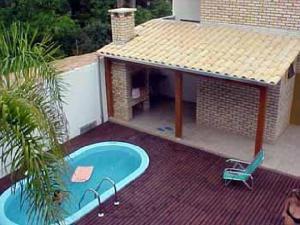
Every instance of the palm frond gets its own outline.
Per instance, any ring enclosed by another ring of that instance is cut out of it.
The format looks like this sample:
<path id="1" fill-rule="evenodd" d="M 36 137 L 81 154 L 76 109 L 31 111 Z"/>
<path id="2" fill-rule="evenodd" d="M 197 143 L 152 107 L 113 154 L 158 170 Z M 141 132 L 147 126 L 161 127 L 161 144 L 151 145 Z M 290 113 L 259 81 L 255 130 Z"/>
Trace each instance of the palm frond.
<path id="1" fill-rule="evenodd" d="M 38 224 L 50 224 L 54 221 L 59 221 L 63 219 L 63 211 L 58 205 L 53 202 L 53 193 L 57 190 L 65 191 L 65 187 L 62 178 L 64 174 L 65 168 L 63 157 L 62 143 L 67 140 L 67 122 L 63 113 L 62 104 L 63 93 L 65 85 L 50 62 L 54 59 L 54 55 L 57 48 L 51 41 L 50 37 L 45 37 L 41 40 L 36 40 L 36 34 L 29 35 L 29 25 L 14 24 L 8 29 L 2 26 L 0 29 L 0 150 L 1 162 L 12 175 L 13 182 L 16 182 L 17 178 L 25 177 L 20 186 L 22 195 L 21 200 L 21 206 L 26 202 L 30 203 L 27 212 L 30 224 L 31 221 L 39 221 Z M 16 186 L 12 186 L 14 191 Z"/>

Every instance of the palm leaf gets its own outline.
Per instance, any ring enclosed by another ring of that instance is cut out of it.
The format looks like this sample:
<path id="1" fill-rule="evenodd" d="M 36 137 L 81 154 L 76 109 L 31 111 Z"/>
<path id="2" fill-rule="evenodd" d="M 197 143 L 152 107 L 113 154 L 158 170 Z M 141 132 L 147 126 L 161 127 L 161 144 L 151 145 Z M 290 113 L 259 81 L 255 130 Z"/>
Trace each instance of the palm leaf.
<path id="1" fill-rule="evenodd" d="M 54 59 L 55 52 L 57 51 L 57 46 L 51 42 L 51 38 L 48 35 L 41 40 L 36 40 L 36 31 L 30 35 L 29 26 L 20 24 L 13 24 L 8 30 L 3 25 L 0 30 L 0 148 L 2 151 L 0 154 L 2 163 L 7 170 L 12 174 L 11 178 L 14 183 L 21 177 L 25 177 L 20 186 L 21 196 L 21 205 L 23 206 L 25 202 L 29 202 L 29 207 L 27 210 L 29 220 L 29 224 L 33 221 L 38 221 L 38 224 L 50 224 L 54 221 L 59 221 L 63 219 L 63 211 L 58 205 L 53 202 L 53 193 L 57 190 L 65 190 L 64 184 L 62 178 L 64 174 L 65 168 L 63 157 L 62 143 L 67 140 L 67 123 L 62 108 L 63 92 L 66 86 L 50 62 Z M 16 186 L 12 186 L 14 191 Z"/>

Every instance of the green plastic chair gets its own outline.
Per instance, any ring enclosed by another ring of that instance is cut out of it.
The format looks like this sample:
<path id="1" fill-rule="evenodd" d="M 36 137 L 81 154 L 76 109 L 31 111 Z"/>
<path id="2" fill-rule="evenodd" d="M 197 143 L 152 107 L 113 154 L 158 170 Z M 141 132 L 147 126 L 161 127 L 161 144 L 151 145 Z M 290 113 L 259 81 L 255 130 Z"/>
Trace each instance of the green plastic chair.
<path id="1" fill-rule="evenodd" d="M 234 159 L 229 159 L 225 161 L 228 163 L 234 164 L 232 165 L 234 166 L 230 168 L 226 168 L 223 173 L 223 179 L 225 182 L 226 187 L 232 181 L 239 181 L 243 182 L 246 186 L 248 188 L 253 191 L 253 184 L 254 184 L 252 175 L 255 171 L 262 163 L 265 157 L 265 153 L 262 149 L 256 156 L 254 160 L 251 163 L 238 160 Z"/>

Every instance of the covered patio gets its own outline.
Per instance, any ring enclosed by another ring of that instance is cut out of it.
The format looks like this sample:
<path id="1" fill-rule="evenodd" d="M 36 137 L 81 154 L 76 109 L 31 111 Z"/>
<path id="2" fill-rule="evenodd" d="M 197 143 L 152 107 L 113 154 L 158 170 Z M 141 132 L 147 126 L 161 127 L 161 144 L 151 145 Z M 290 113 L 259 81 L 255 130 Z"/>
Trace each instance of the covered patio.
<path id="1" fill-rule="evenodd" d="M 174 104 L 173 100 L 163 98 L 161 103 L 154 106 L 148 111 L 135 115 L 133 119 L 129 121 L 124 121 L 116 119 L 110 119 L 119 124 L 120 124 L 167 139 L 172 141 L 203 150 L 229 158 L 232 157 L 248 161 L 252 161 L 253 153 L 251 150 L 253 147 L 253 139 L 236 134 L 231 133 L 210 127 L 197 126 L 195 122 L 195 103 L 183 102 L 183 134 L 182 138 L 176 138 L 175 133 L 174 120 L 175 116 L 174 111 Z M 278 172 L 295 176 L 300 178 L 300 163 L 299 165 L 300 153 L 299 149 L 300 143 L 300 126 L 290 125 L 281 137 L 274 144 L 264 143 L 264 149 L 266 153 L 266 157 L 264 162 L 263 167 L 271 169 Z"/>
<path id="2" fill-rule="evenodd" d="M 284 33 L 265 33 L 265 31 L 227 25 L 207 25 L 170 21 L 161 19 L 150 21 L 136 28 L 137 36 L 125 44 L 110 44 L 99 50 L 97 54 L 104 56 L 106 84 L 107 90 L 108 114 L 111 119 L 127 125 L 133 125 L 144 131 L 153 132 L 152 126 L 165 118 L 172 118 L 174 131 L 165 136 L 170 136 L 183 143 L 204 148 L 225 155 L 248 159 L 259 152 L 263 147 L 265 135 L 269 132 L 276 138 L 284 131 L 288 123 L 285 118 L 283 122 L 279 121 L 282 117 L 288 117 L 289 111 L 279 112 L 283 102 L 290 102 L 290 99 L 285 99 L 279 95 L 287 96 L 286 92 L 292 92 L 295 72 L 295 62 L 300 50 L 300 39 L 296 36 Z M 245 115 L 255 119 L 255 126 L 252 121 L 250 125 L 255 127 L 255 140 L 251 148 L 248 140 L 241 137 L 226 133 L 232 141 L 224 145 L 228 139 L 225 135 L 215 129 L 200 128 L 184 119 L 183 84 L 183 76 L 197 76 L 214 82 L 222 81 L 229 87 L 236 87 L 240 90 L 246 90 L 250 93 L 246 100 L 238 100 L 244 104 L 249 100 L 249 111 L 256 109 L 250 114 Z M 175 82 L 174 105 L 174 116 L 166 110 L 160 112 L 158 117 L 152 116 L 154 112 L 143 115 L 149 119 L 143 122 L 137 117 L 132 119 L 131 98 L 131 90 L 130 83 L 124 84 L 125 91 L 119 92 L 120 87 L 116 87 L 120 82 L 121 73 L 125 74 L 122 80 L 130 80 L 130 74 L 127 78 L 127 66 L 134 67 L 155 68 L 168 70 L 173 75 Z M 206 137 L 213 137 L 214 145 L 203 144 Z M 129 102 L 130 113 L 123 119 L 119 115 L 128 109 L 127 102 Z M 272 161 L 270 168 L 277 168 L 279 162 Z M 270 150 L 268 157 L 274 159 L 275 155 Z M 247 150 L 242 150 L 240 146 L 246 146 Z M 275 96 L 275 104 L 273 104 L 273 96 Z M 290 108 L 289 104 L 283 107 Z M 271 117 L 275 113 L 275 119 Z"/>

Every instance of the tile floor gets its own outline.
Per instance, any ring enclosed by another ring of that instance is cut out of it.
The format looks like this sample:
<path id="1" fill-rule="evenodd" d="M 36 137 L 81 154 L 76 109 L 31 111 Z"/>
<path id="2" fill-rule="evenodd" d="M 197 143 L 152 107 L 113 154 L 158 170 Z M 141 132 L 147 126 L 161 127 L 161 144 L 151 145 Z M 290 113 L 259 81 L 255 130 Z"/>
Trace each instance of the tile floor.
<path id="1" fill-rule="evenodd" d="M 251 160 L 253 156 L 254 146 L 254 139 L 233 134 L 211 128 L 203 127 L 198 127 L 195 122 L 195 104 L 191 103 L 184 103 L 184 114 L 183 137 L 182 139 L 176 139 L 174 136 L 174 106 L 173 101 L 168 100 L 164 100 L 154 106 L 147 112 L 142 112 L 136 113 L 133 119 L 129 122 L 125 122 L 112 119 L 113 121 L 151 134 L 160 136 L 183 144 L 201 149 L 227 157 L 238 158 L 244 160 Z M 279 139 L 275 144 L 265 144 L 264 148 L 266 152 L 266 158 L 264 163 L 264 167 L 299 177 L 300 177 L 300 126 L 295 126 L 291 125 Z"/>

